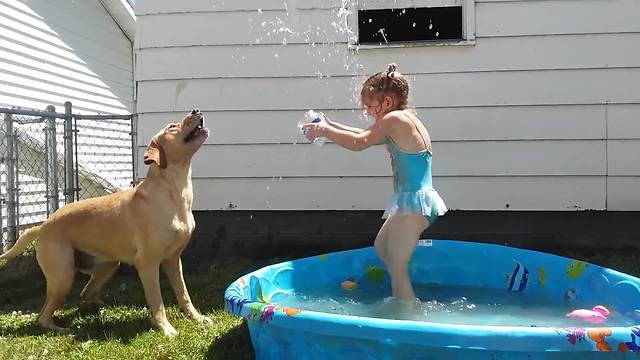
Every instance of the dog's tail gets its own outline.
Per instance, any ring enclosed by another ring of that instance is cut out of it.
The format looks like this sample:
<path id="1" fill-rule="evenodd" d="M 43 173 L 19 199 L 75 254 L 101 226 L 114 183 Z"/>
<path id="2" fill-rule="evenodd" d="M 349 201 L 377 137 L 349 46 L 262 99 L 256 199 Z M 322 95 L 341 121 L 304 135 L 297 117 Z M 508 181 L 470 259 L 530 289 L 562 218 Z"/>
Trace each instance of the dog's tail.
<path id="1" fill-rule="evenodd" d="M 31 243 L 35 239 L 39 236 L 40 230 L 40 226 L 35 226 L 30 228 L 24 233 L 20 236 L 17 242 L 5 253 L 0 256 L 0 263 L 10 260 L 15 257 L 21 254 Z"/>

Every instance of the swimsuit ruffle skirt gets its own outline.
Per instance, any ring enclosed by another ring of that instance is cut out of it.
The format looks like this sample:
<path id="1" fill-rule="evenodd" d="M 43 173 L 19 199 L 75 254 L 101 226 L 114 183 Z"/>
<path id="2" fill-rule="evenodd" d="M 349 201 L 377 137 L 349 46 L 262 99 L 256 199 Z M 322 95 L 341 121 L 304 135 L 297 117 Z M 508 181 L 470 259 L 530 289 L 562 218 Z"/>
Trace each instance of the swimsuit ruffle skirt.
<path id="1" fill-rule="evenodd" d="M 432 189 L 417 190 L 419 191 L 394 193 L 391 199 L 387 205 L 384 212 L 383 219 L 396 213 L 404 214 L 409 213 L 414 213 L 421 214 L 429 218 L 436 216 L 443 216 L 448 210 L 445 203 L 436 190 Z"/>

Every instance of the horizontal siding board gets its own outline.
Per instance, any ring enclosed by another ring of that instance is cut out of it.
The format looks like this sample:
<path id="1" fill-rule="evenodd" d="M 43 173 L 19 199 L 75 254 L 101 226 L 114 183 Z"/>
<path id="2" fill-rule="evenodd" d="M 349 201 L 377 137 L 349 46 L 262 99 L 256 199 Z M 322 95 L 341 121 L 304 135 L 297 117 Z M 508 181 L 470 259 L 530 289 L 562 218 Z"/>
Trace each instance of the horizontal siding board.
<path id="1" fill-rule="evenodd" d="M 40 91 L 57 95 L 67 96 L 74 99 L 79 99 L 97 104 L 115 107 L 123 107 L 122 102 L 113 95 L 93 94 L 87 91 L 77 90 L 70 87 L 63 83 L 60 84 L 49 81 L 39 80 L 23 76 L 19 76 L 11 73 L 6 73 L 0 70 L 0 89 L 6 85 L 15 85 L 21 88 L 30 89 L 36 91 Z"/>
<path id="2" fill-rule="evenodd" d="M 392 185 L 391 178 L 330 178 L 220 179 L 198 178 L 194 180 L 194 210 L 222 210 L 226 209 L 245 210 L 383 210 L 391 194 Z M 563 210 L 604 209 L 605 177 L 479 177 L 469 178 L 435 177 L 436 188 L 450 209 L 475 210 Z"/>
<path id="3" fill-rule="evenodd" d="M 640 92 L 637 87 L 640 82 L 640 69 L 631 69 L 565 70 L 465 73 L 412 75 L 413 104 L 418 107 L 429 106 L 445 107 L 464 106 L 526 105 L 559 104 L 640 103 Z M 360 81 L 346 78 L 313 78 L 243 79 L 208 79 L 149 81 L 139 82 L 139 112 L 187 111 L 196 105 L 205 110 L 277 110 L 319 108 L 349 109 L 358 106 Z M 276 91 L 264 91 L 269 88 Z"/>
<path id="4" fill-rule="evenodd" d="M 4 107 L 9 108 L 16 106 L 28 109 L 45 110 L 47 106 L 52 105 L 56 107 L 56 110 L 64 109 L 64 104 L 48 102 L 47 101 L 30 98 L 19 98 L 12 94 L 4 94 L 0 91 L 0 107 Z"/>
<path id="5" fill-rule="evenodd" d="M 29 107 L 24 104 L 22 100 L 29 101 L 38 101 L 44 103 L 53 105 L 57 107 L 64 108 L 64 103 L 68 101 L 72 102 L 74 108 L 78 108 L 84 111 L 91 111 L 106 114 L 126 114 L 130 112 L 129 108 L 126 103 L 119 106 L 104 105 L 94 102 L 84 100 L 84 96 L 78 97 L 63 93 L 54 93 L 36 90 L 19 86 L 9 85 L 0 82 L 0 94 L 7 96 L 14 100 L 9 100 L 11 106 L 24 107 Z"/>
<path id="6" fill-rule="evenodd" d="M 285 39 L 287 44 L 317 42 L 315 43 L 347 42 L 347 37 L 334 29 L 331 24 L 341 20 L 330 10 L 299 10 L 295 16 L 287 17 L 286 11 L 264 11 L 249 15 L 242 12 L 192 13 L 185 13 L 165 15 L 151 15 L 138 17 L 137 45 L 141 48 L 155 47 L 205 45 L 268 44 L 282 44 Z"/>
<path id="7" fill-rule="evenodd" d="M 127 99 L 119 100 L 121 99 L 106 98 L 102 96 L 89 95 L 88 93 L 76 91 L 63 87 L 55 85 L 45 85 L 44 83 L 28 80 L 29 82 L 25 85 L 19 82 L 8 82 L 0 81 L 0 92 L 10 96 L 14 96 L 16 99 L 23 98 L 28 98 L 36 100 L 40 100 L 54 104 L 63 104 L 67 101 L 71 102 L 75 105 L 87 109 L 94 109 L 99 112 L 119 114 L 129 112 L 132 106 L 132 102 Z M 9 78 L 9 80 L 22 79 L 26 83 L 27 79 L 7 75 L 0 72 L 1 78 Z M 44 88 L 33 87 L 39 84 Z M 22 106 L 16 102 L 15 106 Z"/>
<path id="8" fill-rule="evenodd" d="M 54 70 L 50 68 L 43 70 L 37 66 L 26 66 L 13 61 L 5 61 L 0 55 L 0 71 L 5 72 L 14 76 L 19 76 L 34 80 L 42 81 L 48 83 L 60 85 L 78 91 L 84 91 L 90 94 L 104 96 L 108 98 L 118 98 L 107 86 L 97 86 L 93 84 L 89 84 L 80 80 L 76 80 L 65 75 L 61 76 Z M 122 90 L 131 98 L 132 92 L 132 88 Z"/>
<path id="9" fill-rule="evenodd" d="M 194 12 L 218 12 L 241 11 L 274 10 L 297 9 L 310 9 L 319 8 L 323 9 L 336 8 L 342 6 L 344 0 L 296 0 L 292 1 L 274 0 L 256 0 L 213 2 L 210 0 L 191 0 L 187 2 L 181 2 L 173 0 L 137 0 L 135 9 L 137 15 L 167 13 Z"/>
<path id="10" fill-rule="evenodd" d="M 281 0 L 257 0 L 237 1 L 213 2 L 209 0 L 193 0 L 185 2 L 170 0 L 136 0 L 135 12 L 138 17 L 147 14 L 186 13 L 201 12 L 218 12 L 241 11 L 257 11 L 258 9 L 265 10 L 284 10 L 284 6 L 285 2 Z"/>
<path id="11" fill-rule="evenodd" d="M 356 61 L 344 44 L 311 46 L 307 44 L 289 44 L 285 46 L 277 45 L 255 46 L 206 46 L 175 48 L 148 48 L 138 50 L 137 55 L 138 72 L 136 75 L 138 80 L 234 77 L 266 77 L 289 76 L 317 76 L 321 74 L 346 75 L 354 72 L 344 68 L 350 63 Z"/>
<path id="12" fill-rule="evenodd" d="M 640 210 L 640 190 L 640 176 L 609 176 L 607 179 L 607 209 L 611 211 L 636 211 Z"/>
<path id="13" fill-rule="evenodd" d="M 607 105 L 607 115 L 608 137 L 610 139 L 640 139 L 640 104 L 628 104 L 624 105 Z"/>
<path id="14" fill-rule="evenodd" d="M 416 109 L 434 141 L 499 140 L 566 139 L 605 139 L 605 105 L 561 105 L 559 106 L 533 106 L 473 107 Z M 295 125 L 303 119 L 303 111 L 219 111 L 204 112 L 205 122 L 213 134 L 207 139 L 207 144 L 238 144 L 291 143 L 306 142 Z M 176 122 L 185 116 L 186 112 L 173 112 L 169 113 L 152 113 L 140 114 L 138 120 L 139 141 L 143 144 L 148 143 L 158 130 L 171 122 Z M 350 125 L 365 128 L 372 125 L 371 120 L 364 120 L 360 110 L 334 110 L 320 109 L 333 119 Z M 612 110 L 624 105 L 608 105 L 611 125 Z"/>
<path id="15" fill-rule="evenodd" d="M 535 1 L 481 2 L 476 5 L 476 33 L 478 37 L 565 34 L 596 33 L 640 32 L 640 22 L 638 18 L 640 14 L 640 2 L 624 0 L 591 1 L 587 0 L 579 1 L 549 0 L 547 1 Z"/>
<path id="16" fill-rule="evenodd" d="M 377 49 L 355 52 L 346 48 L 345 44 L 331 44 L 312 46 L 308 44 L 290 44 L 286 46 L 205 46 L 178 48 L 156 48 L 142 49 L 137 52 L 137 80 L 207 78 L 301 76 L 370 74 L 384 69 L 389 61 L 389 49 Z M 489 38 L 477 39 L 476 46 L 418 47 L 399 49 L 395 51 L 400 71 L 407 74 L 453 72 L 552 69 L 606 68 L 615 67 L 640 67 L 640 33 L 630 34 L 596 34 L 541 37 L 535 36 L 516 38 Z"/>
<path id="17" fill-rule="evenodd" d="M 469 140 L 503 140 L 554 139 L 604 139 L 606 135 L 606 130 L 604 118 L 604 105 L 552 105 L 550 106 L 524 106 L 443 108 L 431 109 L 424 109 L 421 113 L 423 121 L 432 134 L 433 139 L 438 140 L 460 141 Z"/>
<path id="18" fill-rule="evenodd" d="M 613 140 L 609 139 L 607 143 L 608 174 L 613 176 L 617 175 L 632 176 L 640 176 L 640 162 L 638 159 L 640 152 L 640 139 L 630 140 Z"/>
<path id="19" fill-rule="evenodd" d="M 204 145 L 193 159 L 193 177 L 276 177 L 285 176 L 306 177 L 329 176 L 387 176 L 391 174 L 389 159 L 383 146 L 376 146 L 364 152 L 354 152 L 345 150 L 334 144 L 326 144 L 320 148 L 307 143 L 294 145 Z M 434 145 L 434 154 L 433 173 L 438 176 L 578 175 L 606 175 L 604 140 L 556 141 L 546 140 L 544 141 L 511 141 L 441 142 Z M 146 147 L 139 147 L 140 159 Z M 139 173 L 146 173 L 142 163 Z"/>
<path id="20" fill-rule="evenodd" d="M 538 211 L 543 210 L 552 211 L 605 210 L 605 176 L 540 176 L 538 177 L 450 178 L 435 179 L 438 190 L 446 200 L 450 208 L 465 210 L 503 210 L 522 211 L 529 210 Z"/>

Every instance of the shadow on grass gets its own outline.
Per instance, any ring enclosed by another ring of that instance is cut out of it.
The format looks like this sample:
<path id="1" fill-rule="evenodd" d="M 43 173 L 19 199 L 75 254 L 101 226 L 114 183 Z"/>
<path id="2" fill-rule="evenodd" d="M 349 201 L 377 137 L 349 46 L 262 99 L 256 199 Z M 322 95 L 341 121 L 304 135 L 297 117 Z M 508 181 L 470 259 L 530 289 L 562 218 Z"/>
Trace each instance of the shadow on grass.
<path id="1" fill-rule="evenodd" d="M 246 346 L 251 343 L 248 327 L 245 320 L 241 325 L 228 332 L 216 341 L 211 344 L 208 350 L 206 359 L 252 359 L 256 358 L 252 345 Z"/>
<path id="2" fill-rule="evenodd" d="M 142 333 L 147 332 L 151 330 L 151 324 L 147 316 L 143 317 L 128 318 L 118 321 L 111 320 L 107 323 L 103 323 L 100 319 L 99 315 L 99 308 L 92 306 L 83 306 L 71 309 L 67 309 L 61 314 L 54 315 L 54 320 L 57 325 L 68 329 L 68 331 L 60 332 L 44 328 L 39 325 L 35 317 L 30 321 L 18 324 L 13 323 L 7 326 L 0 325 L 0 334 L 4 336 L 14 336 L 18 337 L 48 335 L 48 336 L 71 335 L 75 339 L 79 341 L 103 341 L 118 340 L 125 344 Z M 82 322 L 79 326 L 74 324 L 78 318 L 82 318 Z"/>
<path id="3" fill-rule="evenodd" d="M 103 298 L 106 304 L 102 308 L 96 305 L 82 304 L 79 295 L 88 279 L 86 275 L 77 274 L 71 291 L 64 306 L 54 314 L 54 320 L 57 325 L 70 329 L 69 334 L 79 341 L 118 341 L 126 345 L 140 335 L 153 330 L 147 309 L 142 285 L 134 269 L 125 265 L 106 286 Z M 55 336 L 61 333 L 39 327 L 35 314 L 39 312 L 45 297 L 45 278 L 32 257 L 14 260 L 25 261 L 26 265 L 13 266 L 9 268 L 0 268 L 0 336 L 16 336 L 20 337 L 46 335 Z M 223 299 L 224 291 L 231 282 L 246 273 L 278 260 L 259 262 L 243 259 L 236 259 L 220 263 L 190 269 L 185 274 L 185 280 L 195 307 L 205 314 L 224 309 Z M 240 326 L 224 334 L 210 345 L 209 358 L 232 359 L 254 358 L 253 353 L 244 355 L 251 347 L 247 325 Z M 164 275 L 160 279 L 161 291 L 170 322 L 183 314 L 178 314 L 175 296 Z M 15 315 L 14 311 L 32 315 Z"/>
<path id="4" fill-rule="evenodd" d="M 12 281 L 0 281 L 0 289 L 12 289 L 7 296 L 11 299 L 0 306 L 0 315 L 11 315 L 6 321 L 0 321 L 0 336 L 16 336 L 20 337 L 46 335 L 54 336 L 61 335 L 71 335 L 77 340 L 83 341 L 88 340 L 120 340 L 123 344 L 143 333 L 153 329 L 146 309 L 143 295 L 140 295 L 142 301 L 127 301 L 125 307 L 114 303 L 107 298 L 107 304 L 102 307 L 108 310 L 110 314 L 117 313 L 105 319 L 100 314 L 101 307 L 93 304 L 85 304 L 79 303 L 79 293 L 84 283 L 77 284 L 68 298 L 70 301 L 54 314 L 54 324 L 69 330 L 64 332 L 59 332 L 43 328 L 37 323 L 37 314 L 40 310 L 45 296 L 44 286 L 31 286 L 31 290 L 26 290 L 24 284 L 18 286 Z"/>
<path id="5" fill-rule="evenodd" d="M 54 315 L 55 325 L 69 329 L 68 332 L 59 332 L 42 328 L 37 322 L 37 316 L 43 304 L 46 293 L 46 283 L 43 275 L 34 260 L 28 257 L 14 259 L 18 262 L 29 263 L 30 266 L 17 265 L 0 269 L 0 315 L 7 315 L 5 319 L 0 318 L 0 336 L 16 336 L 21 337 L 46 335 L 50 336 L 71 335 L 77 340 L 109 341 L 116 340 L 126 343 L 141 334 L 153 329 L 149 318 L 142 286 L 138 277 L 129 273 L 116 275 L 106 286 L 104 295 L 105 305 L 101 307 L 97 305 L 82 303 L 79 295 L 88 280 L 88 276 L 76 274 L 74 285 L 63 306 Z M 161 282 L 163 295 L 168 300 L 176 298 L 167 296 L 172 291 L 165 280 Z M 109 316 L 105 319 L 100 312 L 101 308 L 108 309 Z M 165 301 L 165 306 L 176 302 Z"/>

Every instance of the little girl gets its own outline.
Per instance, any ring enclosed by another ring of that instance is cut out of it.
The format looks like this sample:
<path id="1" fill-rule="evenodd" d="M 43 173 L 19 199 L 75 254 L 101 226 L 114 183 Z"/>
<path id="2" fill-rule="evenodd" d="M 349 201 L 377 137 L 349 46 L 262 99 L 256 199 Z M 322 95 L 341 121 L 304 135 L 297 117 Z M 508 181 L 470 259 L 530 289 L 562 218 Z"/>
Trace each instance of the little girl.
<path id="1" fill-rule="evenodd" d="M 416 297 L 408 274 L 408 264 L 422 232 L 447 211 L 446 205 L 432 186 L 431 162 L 432 156 L 431 141 L 427 130 L 418 118 L 415 110 L 408 105 L 409 85 L 406 77 L 396 71 L 396 64 L 390 64 L 386 71 L 376 73 L 368 78 L 363 84 L 361 92 L 361 101 L 367 114 L 375 119 L 375 123 L 365 130 L 344 125 L 330 119 L 322 113 L 324 122 L 304 124 L 309 141 L 317 137 L 325 137 L 337 144 L 350 150 L 357 151 L 363 150 L 371 146 L 385 143 L 391 158 L 394 184 L 394 194 L 383 216 L 386 220 L 380 229 L 374 243 L 377 254 L 385 265 L 391 278 L 393 296 L 405 302 L 416 302 Z"/>

